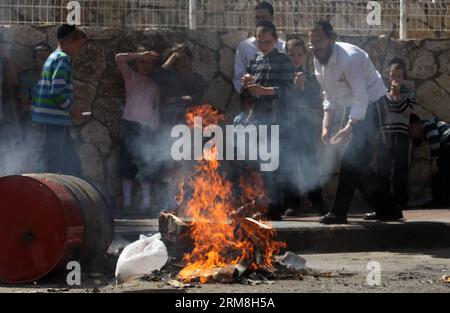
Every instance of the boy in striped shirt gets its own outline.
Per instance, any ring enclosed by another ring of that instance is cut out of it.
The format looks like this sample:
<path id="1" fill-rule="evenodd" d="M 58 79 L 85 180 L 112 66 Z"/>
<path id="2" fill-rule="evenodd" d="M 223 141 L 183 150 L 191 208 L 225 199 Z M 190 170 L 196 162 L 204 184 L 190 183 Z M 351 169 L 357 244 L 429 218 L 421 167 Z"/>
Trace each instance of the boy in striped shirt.
<path id="1" fill-rule="evenodd" d="M 57 35 L 59 45 L 58 49 L 51 54 L 45 63 L 33 98 L 32 107 L 32 119 L 33 127 L 42 137 L 44 141 L 43 145 L 44 171 L 50 172 L 79 175 L 81 171 L 80 161 L 72 142 L 70 134 L 71 118 L 82 119 L 82 114 L 73 105 L 73 69 L 72 58 L 78 57 L 87 40 L 87 35 L 81 30 L 72 25 L 65 24 L 58 28 Z"/>
<path id="2" fill-rule="evenodd" d="M 414 145 L 420 145 L 423 140 L 425 139 L 429 145 L 431 157 L 431 168 L 433 176 L 432 185 L 433 205 L 446 207 L 450 205 L 450 125 L 447 123 L 434 118 L 433 119 L 421 120 L 419 116 L 411 113 L 410 120 L 410 135 L 413 141 Z"/>
<path id="3" fill-rule="evenodd" d="M 379 151 L 377 164 L 379 173 L 389 185 L 390 190 L 392 185 L 394 199 L 403 210 L 407 208 L 408 194 L 407 190 L 408 180 L 409 144 L 409 117 L 415 104 L 415 92 L 407 88 L 404 83 L 406 78 L 406 65 L 400 58 L 394 58 L 389 64 L 387 72 L 389 79 L 389 88 L 383 99 L 385 105 L 385 109 L 382 120 L 381 134 L 382 138 Z"/>

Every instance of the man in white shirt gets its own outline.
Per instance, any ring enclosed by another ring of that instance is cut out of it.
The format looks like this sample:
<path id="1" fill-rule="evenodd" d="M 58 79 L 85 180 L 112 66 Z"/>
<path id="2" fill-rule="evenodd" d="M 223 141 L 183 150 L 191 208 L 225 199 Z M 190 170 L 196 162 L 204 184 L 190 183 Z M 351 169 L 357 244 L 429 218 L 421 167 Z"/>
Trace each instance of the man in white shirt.
<path id="1" fill-rule="evenodd" d="M 241 81 L 242 77 L 246 72 L 248 66 L 251 60 L 255 57 L 259 50 L 255 35 L 249 38 L 240 42 L 237 48 L 235 57 L 234 74 L 233 84 L 236 92 L 240 94 L 242 90 Z M 263 21 L 269 21 L 273 24 L 274 18 L 274 10 L 272 5 L 266 1 L 262 1 L 256 5 L 255 10 L 255 20 L 256 24 Z M 279 39 L 276 47 L 280 52 L 284 52 L 286 43 L 283 39 Z"/>
<path id="2" fill-rule="evenodd" d="M 375 212 L 368 215 L 366 219 L 389 220 L 395 220 L 402 217 L 401 212 L 390 195 L 386 183 L 373 170 L 370 166 L 373 155 L 371 145 L 380 126 L 381 118 L 381 101 L 386 91 L 382 78 L 375 68 L 366 52 L 356 46 L 346 43 L 336 41 L 337 36 L 329 22 L 319 20 L 309 32 L 309 44 L 315 57 L 314 61 L 316 77 L 323 90 L 324 102 L 323 101 L 324 113 L 322 136 L 323 142 L 327 144 L 347 144 L 342 159 L 340 176 L 334 202 L 329 213 L 321 218 L 320 222 L 326 224 L 340 224 L 347 223 L 347 213 L 355 190 L 359 189 Z M 335 134 L 331 134 L 331 123 L 334 118 L 335 110 L 340 107 L 346 108 L 345 126 Z"/>

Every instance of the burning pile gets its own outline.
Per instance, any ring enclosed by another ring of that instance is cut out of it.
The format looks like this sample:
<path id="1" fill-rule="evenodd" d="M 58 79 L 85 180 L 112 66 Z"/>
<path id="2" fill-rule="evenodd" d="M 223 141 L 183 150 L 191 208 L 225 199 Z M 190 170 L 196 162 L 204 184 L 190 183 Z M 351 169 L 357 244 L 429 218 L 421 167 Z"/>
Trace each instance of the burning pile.
<path id="1" fill-rule="evenodd" d="M 269 226 L 248 216 L 256 217 L 266 209 L 268 201 L 261 176 L 255 172 L 240 178 L 239 185 L 242 194 L 239 200 L 244 205 L 237 209 L 233 191 L 233 185 L 220 171 L 220 164 L 217 158 L 217 151 L 213 145 L 209 150 L 203 152 L 209 156 L 197 162 L 194 173 L 189 179 L 187 187 L 182 180 L 180 184 L 180 194 L 177 199 L 184 219 L 178 219 L 179 224 L 186 223 L 189 219 L 191 224 L 187 224 L 193 245 L 192 251 L 184 255 L 183 259 L 186 265 L 178 274 L 178 278 L 183 281 L 199 280 L 204 283 L 221 273 L 228 271 L 256 271 L 262 269 L 273 269 L 273 256 L 286 244 L 275 241 L 275 231 Z M 194 117 L 202 117 L 203 127 L 213 124 L 217 124 L 224 121 L 224 116 L 214 109 L 211 105 L 205 104 L 189 111 L 186 116 L 189 127 L 194 128 Z M 186 201 L 186 187 L 192 188 L 192 196 Z"/>

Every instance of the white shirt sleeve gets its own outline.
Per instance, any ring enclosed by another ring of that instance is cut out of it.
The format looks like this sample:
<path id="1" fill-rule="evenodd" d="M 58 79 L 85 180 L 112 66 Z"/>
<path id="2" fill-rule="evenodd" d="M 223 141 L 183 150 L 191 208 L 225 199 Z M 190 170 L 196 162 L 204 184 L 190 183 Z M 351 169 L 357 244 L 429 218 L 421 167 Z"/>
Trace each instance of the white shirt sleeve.
<path id="1" fill-rule="evenodd" d="M 241 92 L 241 80 L 243 76 L 246 72 L 249 60 L 246 59 L 245 46 L 242 44 L 245 42 L 241 42 L 238 46 L 236 52 L 234 68 L 234 75 L 233 84 L 236 91 L 239 95 Z"/>
<path id="2" fill-rule="evenodd" d="M 348 64 L 344 71 L 347 82 L 351 90 L 352 96 L 352 101 L 350 114 L 349 118 L 353 120 L 363 120 L 366 114 L 369 101 L 364 70 L 364 66 L 360 57 L 358 60 L 354 60 Z"/>

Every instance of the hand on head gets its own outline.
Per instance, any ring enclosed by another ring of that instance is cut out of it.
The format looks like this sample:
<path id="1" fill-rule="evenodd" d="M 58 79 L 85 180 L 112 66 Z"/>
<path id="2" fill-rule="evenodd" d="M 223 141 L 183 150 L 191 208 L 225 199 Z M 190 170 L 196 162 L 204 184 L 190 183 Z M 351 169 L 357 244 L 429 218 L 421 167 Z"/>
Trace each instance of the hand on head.
<path id="1" fill-rule="evenodd" d="M 141 57 L 145 58 L 145 59 L 153 61 L 158 59 L 160 54 L 154 51 L 146 51 L 141 53 L 140 52 Z"/>

